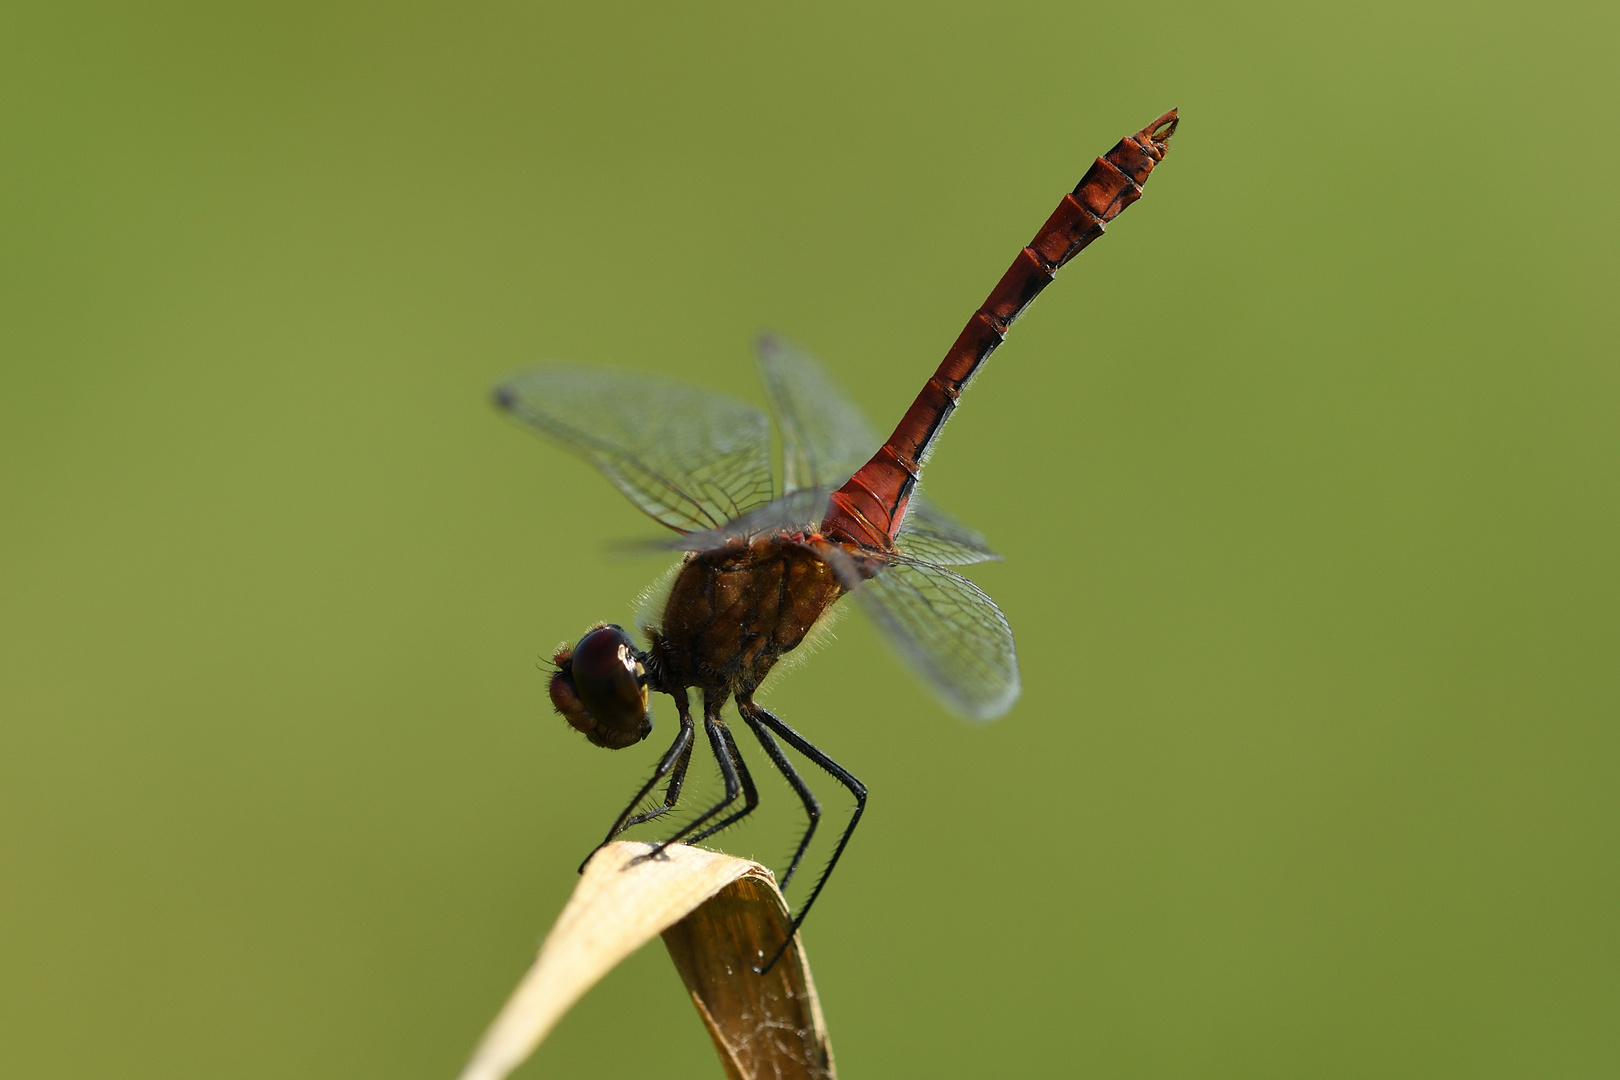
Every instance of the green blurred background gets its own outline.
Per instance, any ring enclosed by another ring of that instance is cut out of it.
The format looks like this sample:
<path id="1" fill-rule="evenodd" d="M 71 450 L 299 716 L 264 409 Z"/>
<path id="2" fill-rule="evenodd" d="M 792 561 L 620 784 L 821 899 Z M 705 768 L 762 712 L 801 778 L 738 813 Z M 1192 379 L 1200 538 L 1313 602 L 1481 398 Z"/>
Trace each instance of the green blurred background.
<path id="1" fill-rule="evenodd" d="M 612 556 L 607 542 L 659 533 L 587 467 L 501 420 L 486 403 L 498 375 L 548 357 L 646 367 L 758 400 L 750 342 L 770 328 L 816 351 L 886 430 L 1016 250 L 1096 155 L 1173 105 L 1185 120 L 1145 199 L 1061 276 L 978 380 L 930 466 L 930 491 L 1007 556 L 974 572 L 1018 632 L 1026 692 L 1010 716 L 981 729 L 949 719 L 855 617 L 768 701 L 871 785 L 871 812 L 805 933 L 844 1076 L 1610 1077 L 1620 1071 L 1620 739 L 1615 142 L 1617 16 L 1610 5 L 820 5 L 815 13 L 763 6 L 7 4 L 0 21 L 0 1075 L 47 1077 L 451 1077 L 573 886 L 574 868 L 662 748 L 662 736 L 616 756 L 589 747 L 549 712 L 539 658 L 598 619 L 621 619 L 664 561 Z M 659 946 L 617 970 L 570 1015 L 522 1075 L 716 1077 L 720 1069 Z M 766 811 L 721 846 L 780 865 L 796 835 L 791 793 L 768 781 Z"/>

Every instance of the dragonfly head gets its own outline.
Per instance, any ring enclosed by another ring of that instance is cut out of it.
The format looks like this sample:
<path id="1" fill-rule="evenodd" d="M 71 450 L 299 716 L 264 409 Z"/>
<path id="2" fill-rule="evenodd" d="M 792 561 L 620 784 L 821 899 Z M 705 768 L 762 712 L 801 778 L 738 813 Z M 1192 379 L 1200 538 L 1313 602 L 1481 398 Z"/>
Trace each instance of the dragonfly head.
<path id="1" fill-rule="evenodd" d="M 553 659 L 557 669 L 550 682 L 550 697 L 558 712 L 593 744 L 610 749 L 625 748 L 648 737 L 654 724 L 647 707 L 648 693 L 644 658 L 621 627 L 608 623 L 590 630 L 573 650 L 560 649 Z"/>

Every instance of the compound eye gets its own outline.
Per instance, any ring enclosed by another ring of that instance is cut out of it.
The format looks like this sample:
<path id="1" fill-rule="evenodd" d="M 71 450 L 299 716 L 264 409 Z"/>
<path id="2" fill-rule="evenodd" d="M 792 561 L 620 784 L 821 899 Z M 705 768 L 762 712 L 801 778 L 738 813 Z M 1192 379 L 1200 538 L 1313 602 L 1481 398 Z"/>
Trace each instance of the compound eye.
<path id="1" fill-rule="evenodd" d="M 620 626 L 610 624 L 592 630 L 581 639 L 569 659 L 572 688 L 579 702 L 596 724 L 585 733 L 592 743 L 609 748 L 623 748 L 643 739 L 651 732 L 652 722 L 647 707 L 646 672 L 634 643 Z"/>

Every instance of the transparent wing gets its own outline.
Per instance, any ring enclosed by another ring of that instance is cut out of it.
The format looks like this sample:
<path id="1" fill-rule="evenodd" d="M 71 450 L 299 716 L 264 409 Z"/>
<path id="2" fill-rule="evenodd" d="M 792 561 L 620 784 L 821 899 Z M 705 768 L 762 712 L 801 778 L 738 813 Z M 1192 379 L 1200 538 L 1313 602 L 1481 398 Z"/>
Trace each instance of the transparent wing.
<path id="1" fill-rule="evenodd" d="M 989 561 L 1001 561 L 1001 556 L 989 549 L 982 534 L 965 526 L 918 495 L 914 495 L 895 541 L 896 548 L 904 554 L 923 562 L 941 565 L 963 565 Z"/>
<path id="2" fill-rule="evenodd" d="M 821 488 L 835 490 L 865 463 L 882 443 L 857 406 L 850 401 L 815 360 L 801 348 L 768 336 L 759 341 L 759 371 L 782 437 L 785 491 Z"/>
<path id="3" fill-rule="evenodd" d="M 714 529 L 770 501 L 773 491 L 768 418 L 758 409 L 724 395 L 654 375 L 610 369 L 550 366 L 517 373 L 494 388 L 495 402 L 565 449 L 590 461 L 641 510 L 677 532 Z"/>
<path id="4" fill-rule="evenodd" d="M 809 489 L 792 492 L 726 523 L 721 528 L 689 532 L 682 536 L 658 541 L 657 546 L 671 550 L 703 551 L 717 549 L 733 543 L 749 543 L 762 536 L 784 533 L 813 533 L 827 512 L 829 491 L 821 489 Z"/>
<path id="5" fill-rule="evenodd" d="M 835 569 L 848 582 L 853 577 L 866 578 L 853 587 L 854 598 L 878 626 L 889 642 L 948 708 L 969 720 L 986 721 L 1003 715 L 1018 698 L 1021 686 L 1013 637 L 1007 620 L 995 603 L 972 582 L 944 567 L 895 556 L 861 555 L 862 570 L 855 570 L 855 560 L 839 551 L 826 553 Z"/>

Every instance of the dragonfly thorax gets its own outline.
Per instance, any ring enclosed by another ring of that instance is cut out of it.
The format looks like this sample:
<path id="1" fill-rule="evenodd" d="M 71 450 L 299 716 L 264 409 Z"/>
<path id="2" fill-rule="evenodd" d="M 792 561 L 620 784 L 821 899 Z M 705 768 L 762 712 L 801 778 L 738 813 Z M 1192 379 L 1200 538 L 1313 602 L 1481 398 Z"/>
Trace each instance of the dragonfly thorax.
<path id="1" fill-rule="evenodd" d="M 701 688 L 710 697 L 752 693 L 781 656 L 797 647 L 844 590 L 835 571 L 811 546 L 791 536 L 775 536 L 693 554 L 680 566 L 668 594 L 653 652 L 656 678 L 669 686 Z"/>

